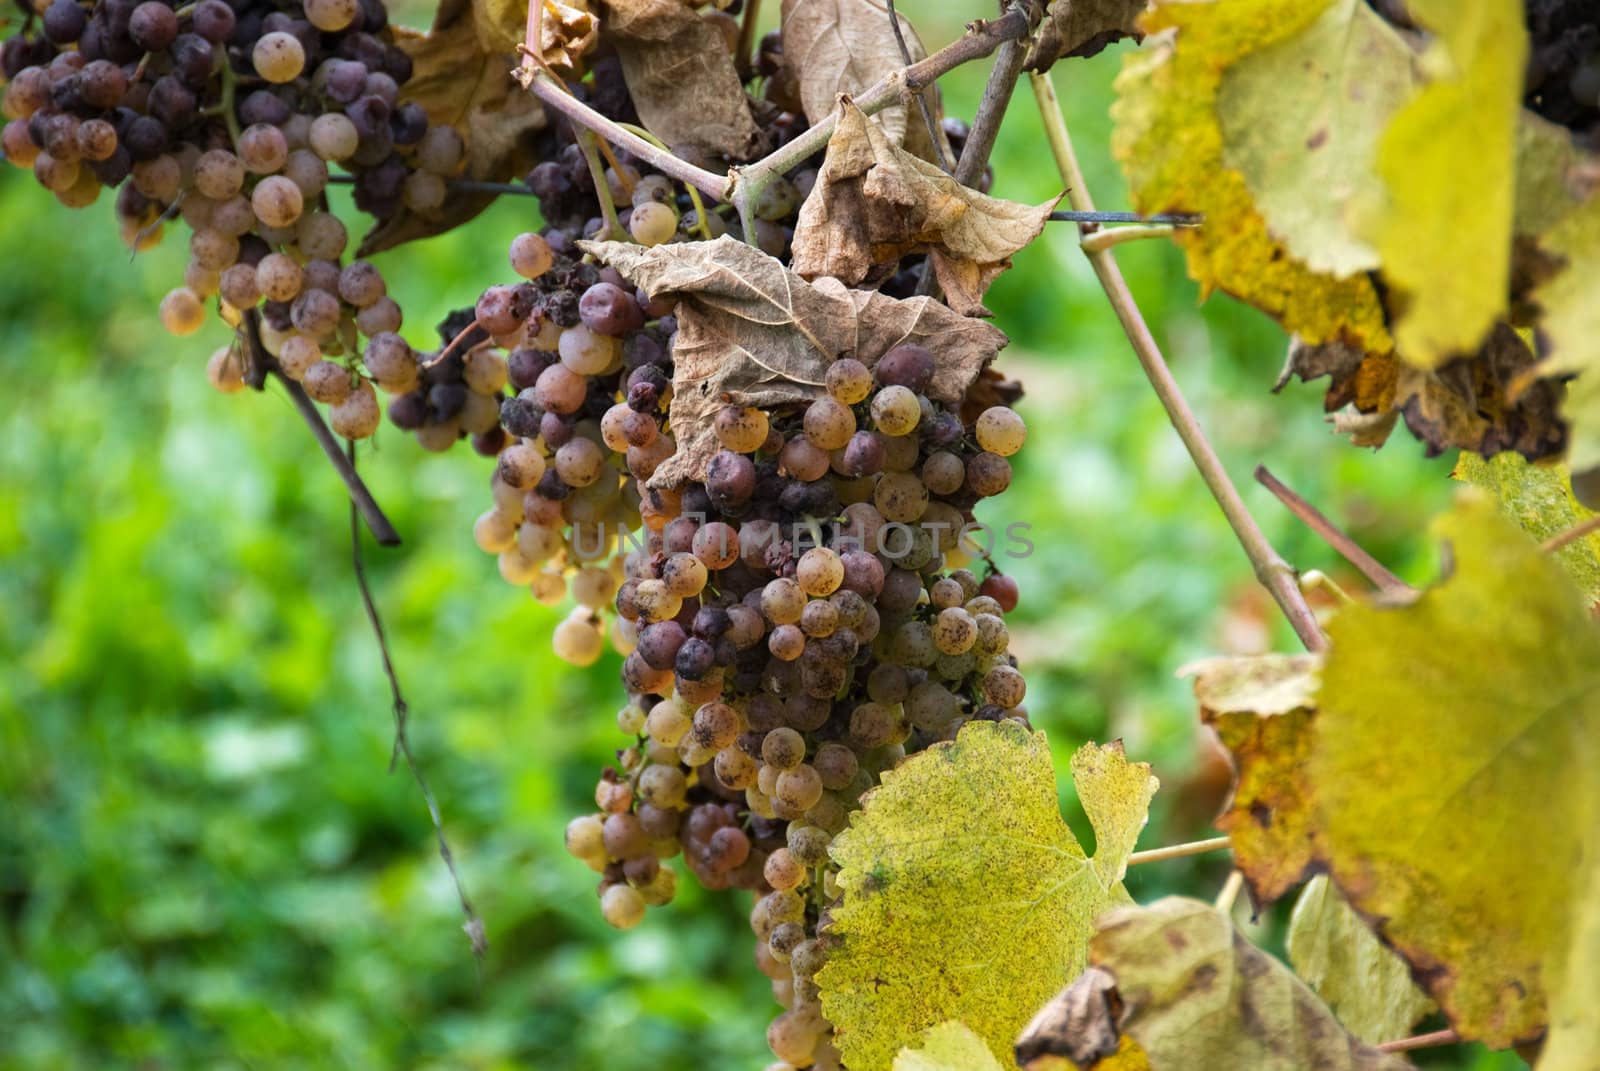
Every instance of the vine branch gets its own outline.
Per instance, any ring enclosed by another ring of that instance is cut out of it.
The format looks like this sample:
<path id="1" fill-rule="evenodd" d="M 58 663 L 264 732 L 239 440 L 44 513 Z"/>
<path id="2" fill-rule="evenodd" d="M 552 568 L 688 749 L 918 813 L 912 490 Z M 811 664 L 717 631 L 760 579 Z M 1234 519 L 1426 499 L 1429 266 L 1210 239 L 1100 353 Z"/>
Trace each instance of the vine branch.
<path id="1" fill-rule="evenodd" d="M 941 169 L 948 172 L 952 170 L 951 163 L 946 157 L 939 129 L 935 122 L 926 97 L 922 92 L 915 95 L 919 111 L 926 126 L 933 151 L 938 157 L 937 162 Z M 895 0 L 886 0 L 887 12 L 893 35 L 895 39 L 904 65 L 909 66 L 914 62 L 900 23 L 900 18 L 895 7 Z"/>
<path id="2" fill-rule="evenodd" d="M 853 99 L 856 107 L 869 116 L 899 101 L 904 92 L 916 93 L 956 67 L 992 54 L 1002 43 L 1022 37 L 1030 31 L 1027 11 L 1015 6 L 998 19 L 974 21 L 962 37 L 920 61 L 891 72 Z M 758 162 L 730 170 L 724 191 L 718 198 L 735 205 L 747 235 L 752 232 L 754 206 L 767 185 L 824 148 L 836 126 L 837 110 Z"/>
<path id="3" fill-rule="evenodd" d="M 1545 553 L 1553 553 L 1574 542 L 1581 538 L 1600 530 L 1600 515 L 1597 515 L 1549 538 L 1540 546 Z"/>
<path id="4" fill-rule="evenodd" d="M 1380 1052 L 1400 1052 L 1454 1044 L 1462 1040 L 1454 1029 L 1444 1029 L 1424 1034 L 1380 1043 L 1375 1046 Z"/>
<path id="5" fill-rule="evenodd" d="M 380 546 L 393 547 L 401 544 L 401 538 L 347 457 L 316 406 L 299 383 L 282 374 L 261 340 L 259 313 L 254 309 L 244 313 L 243 335 L 250 354 L 244 372 L 245 381 L 256 390 L 262 390 L 268 376 L 276 376 L 335 470 L 346 485 L 351 501 Z"/>
<path id="6" fill-rule="evenodd" d="M 458 872 L 436 800 L 411 749 L 408 736 L 408 710 L 388 646 L 384 627 L 367 579 L 361 552 L 359 513 L 352 499 L 350 514 L 350 529 L 353 570 L 366 615 L 379 649 L 383 668 L 390 687 L 395 725 L 393 746 L 389 767 L 392 774 L 400 757 L 404 757 L 427 807 L 437 837 L 440 855 L 448 871 L 466 921 L 462 928 L 468 935 L 475 956 L 481 961 L 487 949 L 484 923 L 474 910 Z M 347 462 L 354 471 L 356 459 L 356 443 L 352 439 L 348 444 Z"/>
<path id="7" fill-rule="evenodd" d="M 1254 567 L 1256 578 L 1271 593 L 1305 647 L 1312 651 L 1326 650 L 1328 642 L 1297 583 L 1293 568 L 1274 550 L 1249 511 L 1184 396 L 1119 269 L 1112 249 L 1084 251 L 1145 373 L 1200 474 Z M 1029 75 L 1049 141 L 1073 210 L 1092 211 L 1094 207 L 1084 181 L 1052 81 L 1035 71 Z"/>
<path id="8" fill-rule="evenodd" d="M 1130 853 L 1126 863 L 1131 866 L 1145 863 L 1162 861 L 1227 849 L 1230 845 L 1230 838 L 1224 836 Z"/>
<path id="9" fill-rule="evenodd" d="M 1414 589 L 1386 567 L 1334 524 L 1311 503 L 1286 486 L 1263 465 L 1258 465 L 1254 474 L 1256 480 L 1282 502 L 1286 508 L 1310 528 L 1378 588 L 1386 592 L 1410 595 L 1417 594 Z"/>

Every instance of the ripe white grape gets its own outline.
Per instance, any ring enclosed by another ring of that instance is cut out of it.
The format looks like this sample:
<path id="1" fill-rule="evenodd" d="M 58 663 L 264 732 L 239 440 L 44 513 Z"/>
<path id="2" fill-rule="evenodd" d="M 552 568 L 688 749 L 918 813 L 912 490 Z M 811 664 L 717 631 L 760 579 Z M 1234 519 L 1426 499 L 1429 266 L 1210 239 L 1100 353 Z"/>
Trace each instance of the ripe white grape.
<path id="1" fill-rule="evenodd" d="M 559 605 L 566 599 L 566 580 L 559 571 L 545 569 L 539 571 L 529 584 L 530 592 L 538 603 L 544 606 L 551 607 Z"/>
<path id="2" fill-rule="evenodd" d="M 257 217 L 268 227 L 286 228 L 300 219 L 304 206 L 304 198 L 298 186 L 286 177 L 274 175 L 263 179 L 257 184 L 251 195 L 251 205 Z"/>
<path id="3" fill-rule="evenodd" d="M 306 56 L 300 41 L 291 34 L 283 31 L 275 31 L 259 37 L 252 52 L 252 63 L 257 73 L 268 82 L 283 83 L 292 81 L 300 75 L 304 69 Z"/>
<path id="4" fill-rule="evenodd" d="M 530 232 L 517 235 L 510 244 L 508 254 L 512 269 L 518 274 L 528 279 L 536 279 L 545 273 L 553 265 L 554 255 L 547 241 L 540 234 Z"/>
<path id="5" fill-rule="evenodd" d="M 591 611 L 582 607 L 578 612 L 564 620 L 553 631 L 553 648 L 558 657 L 574 666 L 585 667 L 594 664 L 603 652 L 605 644 L 604 637 Z"/>
<path id="6" fill-rule="evenodd" d="M 203 325 L 205 311 L 201 299 L 187 287 L 180 287 L 169 291 L 162 300 L 159 307 L 159 317 L 164 329 L 177 336 L 186 336 L 195 332 Z"/>
<path id="7" fill-rule="evenodd" d="M 675 210 L 669 205 L 653 201 L 634 208 L 629 221 L 629 231 L 634 239 L 644 246 L 655 246 L 671 240 L 677 234 L 678 216 Z"/>
<path id="8" fill-rule="evenodd" d="M 921 407 L 915 393 L 903 386 L 893 385 L 884 388 L 872 399 L 871 414 L 877 428 L 887 436 L 897 437 L 907 435 L 917 427 L 921 417 Z"/>
<path id="9" fill-rule="evenodd" d="M 306 18 L 320 30 L 330 33 L 337 33 L 349 27 L 359 13 L 360 7 L 358 0 L 305 0 L 304 7 Z"/>
<path id="10" fill-rule="evenodd" d="M 599 374 L 607 369 L 617 358 L 620 344 L 616 338 L 595 333 L 581 323 L 562 332 L 558 346 L 562 363 L 574 373 L 584 376 Z"/>
<path id="11" fill-rule="evenodd" d="M 207 363 L 207 378 L 211 385 L 221 393 L 229 394 L 237 392 L 243 388 L 241 361 L 231 346 L 224 346 L 213 352 Z"/>
<path id="12" fill-rule="evenodd" d="M 1020 450 L 1026 440 L 1026 425 L 1020 416 L 1012 409 L 1002 406 L 987 408 L 979 417 L 976 424 L 976 438 L 981 448 L 1002 457 L 1011 456 Z"/>
<path id="13" fill-rule="evenodd" d="M 353 122 L 342 113 L 332 112 L 322 114 L 312 121 L 309 136 L 309 147 L 323 160 L 332 162 L 343 161 L 354 155 L 360 145 L 359 133 Z"/>
<path id="14" fill-rule="evenodd" d="M 619 929 L 630 929 L 641 921 L 645 913 L 646 905 L 643 894 L 624 883 L 608 887 L 601 897 L 601 913 L 606 922 Z"/>
<path id="15" fill-rule="evenodd" d="M 358 386 L 343 400 L 330 408 L 329 421 L 335 433 L 352 440 L 370 437 L 377 431 L 381 417 L 381 410 L 372 384 L 366 380 L 361 380 Z"/>
<path id="16" fill-rule="evenodd" d="M 498 554 L 509 549 L 516 544 L 517 524 L 497 509 L 490 509 L 481 514 L 474 523 L 473 532 L 474 540 L 481 549 L 488 553 Z"/>
<path id="17" fill-rule="evenodd" d="M 294 380 L 301 381 L 309 370 L 322 358 L 319 344 L 311 337 L 295 334 L 283 340 L 278 355 L 278 361 L 285 375 Z"/>

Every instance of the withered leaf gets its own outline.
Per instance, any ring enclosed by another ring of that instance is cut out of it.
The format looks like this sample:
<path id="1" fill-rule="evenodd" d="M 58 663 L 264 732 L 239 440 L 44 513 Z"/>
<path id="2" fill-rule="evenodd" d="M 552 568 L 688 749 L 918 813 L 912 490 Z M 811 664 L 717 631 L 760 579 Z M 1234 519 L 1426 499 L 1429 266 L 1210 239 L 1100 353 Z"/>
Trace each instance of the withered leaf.
<path id="1" fill-rule="evenodd" d="M 544 127 L 547 119 L 537 99 L 523 90 L 510 73 L 518 61 L 514 53 L 490 52 L 484 47 L 474 6 L 466 0 L 457 0 L 441 5 L 431 31 L 425 35 L 396 28 L 396 43 L 411 57 L 414 72 L 403 88 L 402 99 L 422 106 L 432 125 L 454 125 L 467 145 L 462 177 L 484 181 L 505 181 L 526 171 L 535 161 L 530 136 Z M 424 216 L 404 206 L 366 233 L 356 255 L 367 256 L 419 238 L 440 234 L 477 216 L 493 201 L 494 195 L 451 193 L 438 213 Z"/>
<path id="2" fill-rule="evenodd" d="M 703 476 L 705 465 L 718 448 L 711 421 L 717 411 L 732 403 L 765 407 L 808 401 L 822 395 L 826 366 L 840 356 L 851 356 L 872 367 L 891 346 L 911 340 L 932 348 L 939 362 L 929 396 L 954 405 L 1007 340 L 1004 334 L 990 325 L 961 316 L 930 298 L 897 300 L 878 293 L 849 292 L 837 284 L 813 286 L 767 254 L 725 235 L 712 242 L 676 243 L 648 248 L 619 242 L 581 242 L 579 247 L 615 269 L 650 296 L 677 299 L 678 330 L 673 344 L 674 390 L 669 417 L 678 448 L 650 480 L 653 487 L 673 487 Z"/>
<path id="3" fill-rule="evenodd" d="M 544 7 L 539 48 L 545 63 L 555 68 L 575 70 L 583 57 L 592 51 L 598 40 L 599 22 L 587 0 L 540 0 Z M 517 54 L 527 37 L 528 0 L 472 0 L 475 23 L 485 51 L 498 54 Z"/>
<path id="4" fill-rule="evenodd" d="M 1325 375 L 1330 378 L 1324 409 L 1332 414 L 1336 431 L 1351 434 L 1356 445 L 1381 446 L 1400 417 L 1432 457 L 1448 449 L 1462 449 L 1487 457 L 1513 450 L 1530 460 L 1557 455 L 1567 446 L 1567 429 L 1558 412 L 1565 390 L 1556 378 L 1534 378 L 1535 355 L 1515 329 L 1503 322 L 1496 325 L 1477 352 L 1426 371 L 1407 364 L 1392 353 L 1367 353 L 1340 340 L 1311 346 L 1297 338 L 1291 343 L 1288 359 L 1274 390 L 1280 389 L 1292 376 L 1308 382 Z"/>
<path id="5" fill-rule="evenodd" d="M 624 78 L 643 125 L 669 146 L 690 146 L 715 154 L 744 160 L 761 138 L 724 36 L 716 26 L 700 17 L 684 0 L 607 0 L 606 33 L 617 49 L 623 68 Z"/>
<path id="6" fill-rule="evenodd" d="M 1028 69 L 1044 71 L 1062 57 L 1087 57 L 1095 55 L 1112 43 L 1123 38 L 1140 36 L 1137 26 L 1138 15 L 1147 7 L 1147 0 L 1054 0 L 1044 24 L 1026 61 Z"/>
<path id="7" fill-rule="evenodd" d="M 886 5 L 878 0 L 783 0 L 781 23 L 785 76 L 796 83 L 807 120 L 813 125 L 833 112 L 840 94 L 858 94 L 892 71 L 905 65 Z M 940 159 L 919 115 L 897 104 L 877 114 L 876 119 L 892 143 L 905 146 L 921 159 Z M 926 57 L 926 50 L 909 21 L 899 14 L 900 29 L 913 62 Z M 936 122 L 941 112 L 936 86 L 923 92 Z"/>
<path id="8" fill-rule="evenodd" d="M 1054 1037 L 1024 1032 L 1017 1049 L 1064 1055 L 1104 1053 L 1108 1034 L 1118 1038 L 1120 1066 L 1133 1066 L 1127 1044 L 1153 1068 L 1189 1071 L 1302 1071 L 1311 1067 L 1335 1071 L 1406 1071 L 1412 1066 L 1399 1057 L 1381 1052 L 1346 1033 L 1325 1005 L 1281 963 L 1250 943 L 1225 916 L 1207 904 L 1170 896 L 1146 907 L 1115 908 L 1100 917 L 1090 945 L 1090 969 L 1114 980 L 1115 989 L 1106 989 L 1103 976 L 1086 974 L 1054 1000 L 1066 1004 L 1074 999 L 1085 1014 L 1075 1020 L 1066 1014 L 1055 1021 L 1083 1027 L 1083 1032 Z"/>
<path id="9" fill-rule="evenodd" d="M 1089 1068 L 1116 1054 L 1122 1042 L 1117 1025 L 1124 1011 L 1114 975 L 1104 969 L 1090 966 L 1079 977 L 1043 1006 L 1022 1032 L 1014 1048 L 1015 1061 L 1026 1070 L 1037 1060 L 1044 1067 L 1049 1056 L 1063 1056 L 1080 1067 Z"/>
<path id="10" fill-rule="evenodd" d="M 1318 660 L 1313 656 L 1268 655 L 1259 657 L 1211 659 L 1188 667 L 1195 675 L 1195 692 L 1203 722 L 1213 729 L 1236 762 L 1236 778 L 1231 798 L 1214 825 L 1230 837 L 1235 859 L 1256 905 L 1268 904 L 1305 879 L 1312 867 L 1315 843 L 1311 802 L 1302 771 L 1310 747 Z"/>
<path id="11" fill-rule="evenodd" d="M 1009 265 L 1011 256 L 1032 241 L 1043 230 L 1055 201 L 1032 207 L 988 196 L 966 186 L 898 146 L 847 98 L 840 98 L 841 112 L 816 183 L 801 209 L 792 246 L 794 270 L 809 280 L 828 275 L 850 286 L 873 281 L 893 271 L 902 256 L 926 250 L 951 307 L 964 315 L 988 315 L 980 301 L 989 284 Z"/>

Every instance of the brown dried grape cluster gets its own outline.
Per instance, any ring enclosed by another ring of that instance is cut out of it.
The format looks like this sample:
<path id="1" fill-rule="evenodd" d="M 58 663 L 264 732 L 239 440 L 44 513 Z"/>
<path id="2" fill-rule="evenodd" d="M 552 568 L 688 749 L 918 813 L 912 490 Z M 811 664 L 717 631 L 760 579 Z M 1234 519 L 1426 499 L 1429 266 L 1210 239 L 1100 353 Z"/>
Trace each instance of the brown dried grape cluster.
<path id="1" fill-rule="evenodd" d="M 384 7 L 376 0 L 306 0 L 305 4 L 242 0 L 202 0 L 178 8 L 162 0 L 49 0 L 4 44 L 4 153 L 70 207 L 87 207 L 104 188 L 115 188 L 124 241 L 139 250 L 159 241 L 167 221 L 180 217 L 191 231 L 185 279 L 160 302 L 160 320 L 173 334 L 189 335 L 203 326 L 210 301 L 237 328 L 247 312 L 260 315 L 262 342 L 283 373 L 329 407 L 334 430 L 351 439 L 371 436 L 380 420 L 376 391 L 405 392 L 418 381 L 417 359 L 397 334 L 402 317 L 378 269 L 366 261 L 343 262 L 349 239 L 344 222 L 328 210 L 326 189 L 341 167 L 353 182 L 357 207 L 383 219 L 403 207 L 425 214 L 439 209 L 465 154 L 460 136 L 449 126 L 430 126 L 425 111 L 400 97 L 413 63 L 393 41 Z M 212 354 L 207 376 L 222 391 L 239 390 L 248 371 L 239 341 Z"/>

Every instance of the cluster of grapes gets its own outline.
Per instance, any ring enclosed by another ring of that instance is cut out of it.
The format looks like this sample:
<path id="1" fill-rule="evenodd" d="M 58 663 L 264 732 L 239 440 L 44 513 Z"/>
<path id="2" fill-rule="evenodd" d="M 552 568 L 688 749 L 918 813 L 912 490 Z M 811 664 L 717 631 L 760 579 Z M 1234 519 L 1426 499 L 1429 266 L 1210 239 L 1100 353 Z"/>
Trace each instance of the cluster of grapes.
<path id="1" fill-rule="evenodd" d="M 953 736 L 968 719 L 1023 718 L 1024 679 L 1014 665 L 1004 615 L 1017 605 L 1014 580 L 968 570 L 962 536 L 978 500 L 1004 492 L 1026 429 L 1011 408 L 991 406 L 969 421 L 927 397 L 937 357 L 919 345 L 902 343 L 870 367 L 849 357 L 833 362 L 824 396 L 789 413 L 728 406 L 714 421 L 720 446 L 702 481 L 656 498 L 644 545 L 627 554 L 615 599 L 624 681 L 633 699 L 617 716 L 620 730 L 637 738 L 596 786 L 598 812 L 572 821 L 566 838 L 570 852 L 599 872 L 602 915 L 620 928 L 637 924 L 647 907 L 670 900 L 675 881 L 660 860 L 678 855 L 706 888 L 743 888 L 758 894 L 750 916 L 759 962 L 784 1010 L 768 1031 L 774 1054 L 791 1066 L 838 1066 L 814 980 L 828 945 L 819 928 L 838 893 L 827 849 L 865 793 L 906 754 Z M 601 419 L 602 441 L 634 459 L 633 448 L 616 437 L 632 408 L 621 402 Z M 601 644 L 562 651 L 592 661 Z"/>
<path id="2" fill-rule="evenodd" d="M 333 428 L 348 438 L 370 437 L 380 422 L 375 387 L 393 393 L 411 390 L 420 378 L 417 358 L 397 333 L 402 318 L 380 272 L 368 262 L 341 263 L 349 240 L 345 225 L 326 206 L 331 164 L 349 172 L 358 207 L 382 219 L 403 207 L 426 214 L 441 208 L 465 147 L 453 127 L 431 126 L 421 106 L 401 100 L 401 88 L 413 73 L 410 57 L 394 44 L 379 0 L 202 0 L 178 8 L 165 0 L 48 0 L 4 46 L 4 155 L 72 208 L 95 202 L 102 187 L 115 188 L 124 241 L 139 250 L 159 240 L 165 221 L 180 217 L 192 230 L 183 284 L 163 297 L 159 316 L 170 332 L 187 336 L 201 327 L 213 296 L 229 324 L 260 316 L 260 339 L 282 372 L 330 407 Z M 248 368 L 239 343 L 213 353 L 207 375 L 224 392 L 240 389 Z"/>

